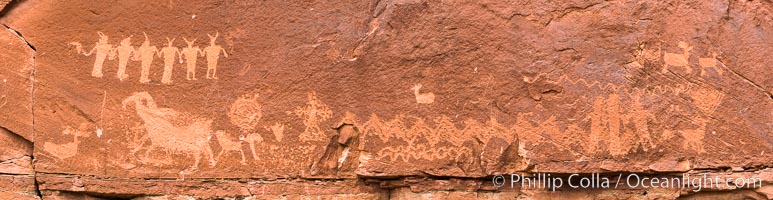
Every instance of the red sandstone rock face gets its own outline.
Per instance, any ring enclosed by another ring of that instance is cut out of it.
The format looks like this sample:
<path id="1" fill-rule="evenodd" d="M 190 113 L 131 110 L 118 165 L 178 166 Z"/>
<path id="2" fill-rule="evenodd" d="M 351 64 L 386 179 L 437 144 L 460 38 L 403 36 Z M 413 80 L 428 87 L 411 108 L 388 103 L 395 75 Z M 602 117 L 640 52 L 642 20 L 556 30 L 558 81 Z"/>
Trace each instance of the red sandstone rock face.
<path id="1" fill-rule="evenodd" d="M 41 1 L 12 2 L 0 16 L 0 21 L 10 29 L 1 33 L 0 74 L 0 126 L 9 131 L 2 138 L 0 173 L 22 177 L 22 181 L 0 191 L 28 191 L 38 189 L 42 198 L 123 197 L 138 198 L 150 195 L 179 197 L 328 198 L 364 199 L 387 198 L 651 198 L 703 197 L 716 194 L 718 198 L 773 198 L 771 187 L 693 193 L 686 189 L 586 190 L 558 191 L 498 188 L 490 182 L 493 175 L 512 173 L 642 173 L 673 176 L 682 173 L 761 177 L 765 184 L 773 183 L 770 170 L 773 158 L 773 79 L 767 69 L 771 62 L 771 1 L 699 1 L 681 2 L 571 1 L 567 2 L 390 0 L 338 2 L 183 2 L 173 1 L 113 2 Z"/>

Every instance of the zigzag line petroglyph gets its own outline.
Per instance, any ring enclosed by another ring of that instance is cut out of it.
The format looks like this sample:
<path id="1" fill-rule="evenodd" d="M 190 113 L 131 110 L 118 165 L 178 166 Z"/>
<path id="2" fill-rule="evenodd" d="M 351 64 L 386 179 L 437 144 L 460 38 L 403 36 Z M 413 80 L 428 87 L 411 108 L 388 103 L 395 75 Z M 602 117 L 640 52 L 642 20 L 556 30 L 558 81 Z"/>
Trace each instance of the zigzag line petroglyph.
<path id="1" fill-rule="evenodd" d="M 670 94 L 679 94 L 690 89 L 691 85 L 667 86 L 669 85 L 657 86 L 651 86 L 648 88 L 631 88 L 625 85 L 617 85 L 610 83 L 603 84 L 596 80 L 589 82 L 584 79 L 572 79 L 567 75 L 562 75 L 556 80 L 546 80 L 546 82 L 555 84 L 564 85 L 570 84 L 573 85 L 581 85 L 588 89 L 597 89 L 603 91 L 615 91 L 624 93 L 630 95 L 642 95 L 646 94 L 650 95 L 657 94 L 655 95 Z M 532 78 L 523 76 L 524 81 L 528 83 L 534 83 L 538 80 L 547 76 L 547 73 L 541 73 Z"/>
<path id="2" fill-rule="evenodd" d="M 394 161 L 410 162 L 416 160 L 442 160 L 449 159 L 458 160 L 465 155 L 472 156 L 472 149 L 465 147 L 447 147 L 443 146 L 439 147 L 435 147 L 418 144 L 419 145 L 397 146 L 389 146 L 382 149 L 378 152 L 378 155 L 382 155 L 382 158 Z"/>

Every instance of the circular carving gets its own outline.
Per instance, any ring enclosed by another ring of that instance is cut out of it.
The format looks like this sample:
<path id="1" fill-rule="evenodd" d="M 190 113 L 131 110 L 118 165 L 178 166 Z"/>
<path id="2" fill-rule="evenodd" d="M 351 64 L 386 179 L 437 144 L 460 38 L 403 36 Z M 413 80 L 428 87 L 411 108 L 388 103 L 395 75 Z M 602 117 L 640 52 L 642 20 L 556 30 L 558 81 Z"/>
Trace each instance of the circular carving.
<path id="1" fill-rule="evenodd" d="M 257 127 L 258 123 L 262 116 L 261 107 L 257 100 L 258 94 L 251 96 L 245 95 L 237 99 L 232 105 L 228 113 L 228 116 L 232 124 L 236 125 L 238 127 L 244 131 L 252 131 Z"/>

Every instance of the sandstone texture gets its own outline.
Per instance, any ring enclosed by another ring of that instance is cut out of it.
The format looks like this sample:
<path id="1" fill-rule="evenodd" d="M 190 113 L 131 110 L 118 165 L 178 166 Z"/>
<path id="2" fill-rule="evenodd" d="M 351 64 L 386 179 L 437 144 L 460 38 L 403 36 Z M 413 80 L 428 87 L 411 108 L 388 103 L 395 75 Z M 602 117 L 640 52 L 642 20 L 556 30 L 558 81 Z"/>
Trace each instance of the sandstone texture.
<path id="1" fill-rule="evenodd" d="M 769 0 L 689 1 L 399 0 L 331 1 L 142 1 L 0 0 L 0 169 L 0 199 L 200 199 L 225 198 L 256 199 L 554 199 L 773 199 L 773 56 L 773 3 Z M 634 174 L 650 177 L 708 176 L 726 178 L 755 178 L 761 185 L 753 187 L 712 188 L 648 187 L 562 189 L 497 186 L 497 175 L 512 174 L 547 174 L 566 179 L 575 174 L 584 177 L 622 177 Z"/>

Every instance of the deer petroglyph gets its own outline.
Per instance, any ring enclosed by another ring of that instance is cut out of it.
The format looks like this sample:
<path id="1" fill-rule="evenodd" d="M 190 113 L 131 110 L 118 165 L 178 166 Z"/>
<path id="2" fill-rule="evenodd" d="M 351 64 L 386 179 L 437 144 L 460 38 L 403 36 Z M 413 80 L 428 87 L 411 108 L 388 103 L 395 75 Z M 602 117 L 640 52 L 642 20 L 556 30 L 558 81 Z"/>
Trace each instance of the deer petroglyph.
<path id="1" fill-rule="evenodd" d="M 711 57 L 707 58 L 699 58 L 699 64 L 701 68 L 700 76 L 704 76 L 706 73 L 706 68 L 712 68 L 716 71 L 718 75 L 723 75 L 723 69 L 718 65 L 723 65 L 723 63 L 719 62 L 718 62 L 717 58 L 716 58 L 718 54 L 716 52 L 712 52 Z"/>

